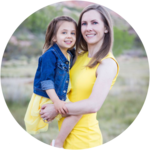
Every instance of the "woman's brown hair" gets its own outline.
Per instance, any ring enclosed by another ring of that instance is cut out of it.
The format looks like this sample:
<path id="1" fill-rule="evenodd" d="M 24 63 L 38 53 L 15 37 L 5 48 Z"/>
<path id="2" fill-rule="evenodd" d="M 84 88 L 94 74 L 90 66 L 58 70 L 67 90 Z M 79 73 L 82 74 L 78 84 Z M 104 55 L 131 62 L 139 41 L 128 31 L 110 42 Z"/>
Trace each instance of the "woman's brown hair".
<path id="1" fill-rule="evenodd" d="M 105 27 L 107 31 L 109 32 L 105 33 L 103 43 L 100 49 L 99 50 L 93 57 L 87 66 L 88 67 L 92 68 L 96 66 L 97 64 L 101 62 L 101 58 L 102 59 L 112 50 L 113 42 L 113 27 L 111 18 L 109 14 L 104 7 L 100 5 L 95 4 L 87 7 L 82 11 L 80 17 L 79 16 L 78 27 L 78 36 L 76 46 L 76 56 L 82 54 L 83 54 L 88 51 L 87 43 L 86 42 L 83 37 L 81 33 L 81 22 L 83 14 L 91 10 L 93 10 L 97 11 L 100 15 Z M 83 53 L 80 52 L 82 51 Z"/>
<path id="2" fill-rule="evenodd" d="M 46 32 L 45 38 L 45 42 L 43 48 L 43 53 L 44 53 L 54 44 L 53 40 L 54 36 L 56 36 L 58 30 L 61 24 L 61 23 L 65 21 L 74 23 L 76 30 L 77 33 L 77 23 L 71 18 L 67 16 L 60 16 L 58 17 L 53 19 L 48 26 Z M 70 48 L 71 50 L 74 46 Z"/>

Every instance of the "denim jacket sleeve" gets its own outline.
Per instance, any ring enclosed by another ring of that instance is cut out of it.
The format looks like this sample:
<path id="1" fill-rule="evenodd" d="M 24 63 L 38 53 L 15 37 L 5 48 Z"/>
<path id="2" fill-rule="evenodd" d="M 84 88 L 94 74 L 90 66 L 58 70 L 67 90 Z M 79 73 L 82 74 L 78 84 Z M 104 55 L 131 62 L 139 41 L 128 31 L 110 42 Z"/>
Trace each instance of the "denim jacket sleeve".
<path id="1" fill-rule="evenodd" d="M 55 89 L 54 84 L 54 80 L 56 65 L 56 58 L 55 54 L 51 51 L 48 51 L 44 53 L 41 57 L 41 86 L 42 90 Z"/>

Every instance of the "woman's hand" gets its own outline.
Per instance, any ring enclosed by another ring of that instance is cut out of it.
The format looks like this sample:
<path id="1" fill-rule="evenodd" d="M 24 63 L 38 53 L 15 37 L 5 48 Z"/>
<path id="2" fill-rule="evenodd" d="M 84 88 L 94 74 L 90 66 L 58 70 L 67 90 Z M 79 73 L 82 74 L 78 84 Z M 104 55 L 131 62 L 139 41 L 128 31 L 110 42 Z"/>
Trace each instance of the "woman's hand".
<path id="1" fill-rule="evenodd" d="M 48 121 L 48 122 L 54 119 L 58 114 L 56 110 L 55 109 L 53 104 L 44 104 L 41 108 L 41 109 L 40 113 L 41 117 L 42 118 Z"/>
<path id="2" fill-rule="evenodd" d="M 57 112 L 58 113 L 64 115 L 68 113 L 68 110 L 66 106 L 65 105 L 66 102 L 60 100 L 55 102 L 54 101 L 54 106 Z"/>

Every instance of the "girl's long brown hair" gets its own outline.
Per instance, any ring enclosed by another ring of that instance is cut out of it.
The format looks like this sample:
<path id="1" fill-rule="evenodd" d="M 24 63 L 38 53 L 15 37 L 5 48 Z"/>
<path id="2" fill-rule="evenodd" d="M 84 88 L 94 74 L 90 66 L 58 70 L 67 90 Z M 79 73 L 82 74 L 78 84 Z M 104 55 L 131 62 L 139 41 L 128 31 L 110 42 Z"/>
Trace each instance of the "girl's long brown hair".
<path id="1" fill-rule="evenodd" d="M 81 22 L 83 14 L 91 10 L 95 10 L 100 14 L 101 18 L 104 23 L 104 25 L 108 31 L 104 36 L 103 43 L 99 50 L 93 57 L 87 66 L 88 67 L 92 68 L 96 66 L 97 64 L 101 62 L 101 58 L 102 60 L 111 50 L 112 52 L 113 40 L 113 27 L 111 18 L 109 14 L 104 7 L 100 5 L 95 4 L 87 7 L 83 10 L 79 18 L 78 25 L 78 36 L 76 44 L 76 58 L 79 55 L 83 54 L 88 51 L 87 43 L 86 42 L 83 37 L 81 33 Z M 80 52 L 82 51 L 83 53 Z"/>
<path id="2" fill-rule="evenodd" d="M 59 16 L 61 17 L 54 18 L 50 23 L 47 28 L 45 38 L 45 42 L 43 48 L 43 53 L 44 53 L 54 44 L 53 40 L 54 36 L 56 36 L 58 30 L 61 24 L 61 23 L 65 21 L 74 23 L 76 31 L 77 33 L 77 23 L 71 18 L 67 16 Z M 71 50 L 74 46 L 70 48 Z"/>

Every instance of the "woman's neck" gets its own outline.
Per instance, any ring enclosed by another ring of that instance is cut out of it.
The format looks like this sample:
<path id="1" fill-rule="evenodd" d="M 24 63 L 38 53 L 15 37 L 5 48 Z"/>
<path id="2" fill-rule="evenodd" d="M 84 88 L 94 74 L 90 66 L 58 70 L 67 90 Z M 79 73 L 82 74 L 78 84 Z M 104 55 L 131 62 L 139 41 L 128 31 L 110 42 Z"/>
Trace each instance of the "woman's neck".
<path id="1" fill-rule="evenodd" d="M 93 57 L 100 49 L 102 45 L 103 41 L 102 39 L 101 41 L 95 44 L 88 44 L 88 57 Z"/>

